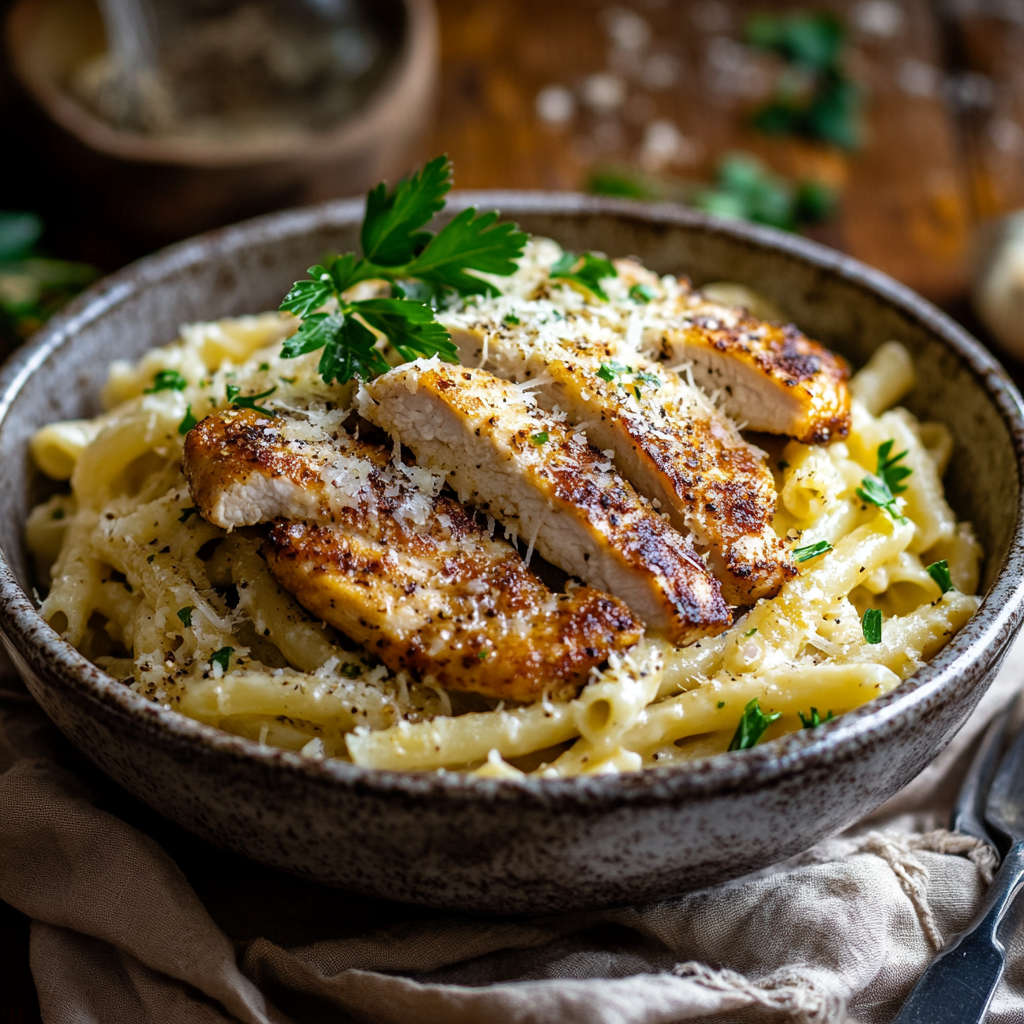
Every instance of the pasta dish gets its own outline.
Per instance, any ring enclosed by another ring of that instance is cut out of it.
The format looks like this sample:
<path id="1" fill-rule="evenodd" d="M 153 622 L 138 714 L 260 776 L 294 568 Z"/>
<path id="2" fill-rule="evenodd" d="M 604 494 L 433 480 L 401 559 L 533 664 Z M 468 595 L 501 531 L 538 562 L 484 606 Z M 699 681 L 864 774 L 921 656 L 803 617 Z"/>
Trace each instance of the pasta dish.
<path id="1" fill-rule="evenodd" d="M 913 386 L 913 365 L 902 344 L 887 342 L 851 379 L 846 364 L 738 285 L 694 287 L 629 260 L 568 253 L 536 237 L 521 247 L 510 273 L 480 267 L 481 289 L 426 300 L 372 275 L 328 294 L 310 290 L 301 309 L 183 326 L 177 341 L 111 367 L 99 417 L 47 425 L 32 439 L 33 460 L 46 475 L 71 485 L 32 510 L 26 536 L 45 593 L 40 611 L 58 632 L 112 676 L 158 705 L 263 744 L 374 768 L 471 771 L 496 777 L 632 771 L 744 748 L 799 728 L 812 728 L 891 689 L 941 649 L 978 608 L 980 546 L 945 501 L 941 479 L 953 442 L 941 424 L 920 422 L 896 404 Z M 432 319 L 394 326 L 394 303 L 415 301 Z M 324 371 L 332 352 L 358 353 L 362 369 Z M 401 348 L 399 331 L 437 342 L 428 356 Z M 310 337 L 330 327 L 349 348 L 315 350 Z"/>

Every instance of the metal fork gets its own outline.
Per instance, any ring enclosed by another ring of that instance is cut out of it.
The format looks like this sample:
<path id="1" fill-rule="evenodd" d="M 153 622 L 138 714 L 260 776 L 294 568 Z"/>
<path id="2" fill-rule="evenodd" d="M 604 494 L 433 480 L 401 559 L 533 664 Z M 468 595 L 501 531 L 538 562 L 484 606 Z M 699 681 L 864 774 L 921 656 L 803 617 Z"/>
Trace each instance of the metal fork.
<path id="1" fill-rule="evenodd" d="M 893 1024 L 982 1024 L 1005 967 L 1005 948 L 998 935 L 1000 923 L 1024 883 L 1024 729 L 1000 761 L 999 756 L 1007 727 L 1008 711 L 1002 712 L 991 723 L 960 792 L 953 818 L 954 829 L 996 845 L 985 824 L 999 832 L 1011 845 L 975 918 L 965 930 L 953 936 L 922 976 Z"/>

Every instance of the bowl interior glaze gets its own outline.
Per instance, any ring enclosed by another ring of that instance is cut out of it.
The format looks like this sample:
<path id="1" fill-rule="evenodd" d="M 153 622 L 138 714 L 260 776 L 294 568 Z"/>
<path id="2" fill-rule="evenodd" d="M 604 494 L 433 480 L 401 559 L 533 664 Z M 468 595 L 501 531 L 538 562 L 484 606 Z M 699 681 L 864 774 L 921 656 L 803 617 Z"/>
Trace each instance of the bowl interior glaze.
<path id="1" fill-rule="evenodd" d="M 777 302 L 802 329 L 860 365 L 884 340 L 899 339 L 914 353 L 919 383 L 906 403 L 919 417 L 945 422 L 956 440 L 945 486 L 958 515 L 973 522 L 986 553 L 983 609 L 938 657 L 895 691 L 817 730 L 787 736 L 749 751 L 632 775 L 569 780 L 504 780 L 370 771 L 273 750 L 155 708 L 92 667 L 40 621 L 26 598 L 33 582 L 21 535 L 27 511 L 46 487 L 27 461 L 27 439 L 43 423 L 94 414 L 109 362 L 173 340 L 181 323 L 274 308 L 302 270 L 328 253 L 356 249 L 363 201 L 348 201 L 266 217 L 180 244 L 115 274 L 82 297 L 7 365 L 0 379 L 0 571 L 0 626 L 39 700 L 67 733 L 122 784 L 175 820 L 220 844 L 314 879 L 395 898 L 469 909 L 523 912 L 647 899 L 733 876 L 790 855 L 857 819 L 905 784 L 947 744 L 987 686 L 1021 621 L 1023 533 L 1021 503 L 1024 427 L 1020 395 L 994 359 L 948 317 L 884 275 L 804 239 L 671 207 L 559 194 L 461 193 L 448 204 L 449 215 L 468 205 L 500 209 L 528 231 L 555 238 L 567 248 L 637 256 L 660 273 L 687 274 L 698 284 L 725 279 L 749 284 Z M 191 791 L 176 793 L 166 775 L 196 770 Z M 342 840 L 332 826 L 316 808 L 347 817 Z M 785 815 L 797 793 L 812 814 Z"/>

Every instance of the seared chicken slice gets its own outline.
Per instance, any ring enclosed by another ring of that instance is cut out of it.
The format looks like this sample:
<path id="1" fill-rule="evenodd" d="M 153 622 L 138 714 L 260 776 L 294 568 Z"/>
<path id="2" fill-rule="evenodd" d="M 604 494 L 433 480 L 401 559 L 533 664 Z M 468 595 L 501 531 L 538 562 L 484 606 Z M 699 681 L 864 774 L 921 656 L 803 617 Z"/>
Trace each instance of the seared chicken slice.
<path id="1" fill-rule="evenodd" d="M 614 470 L 610 461 L 552 415 L 537 410 L 535 401 L 514 385 L 487 372 L 443 364 L 433 360 L 402 365 L 364 387 L 359 403 L 360 413 L 412 449 L 421 465 L 442 470 L 461 498 L 516 529 L 546 559 L 587 582 L 621 598 L 651 628 L 680 644 L 724 630 L 732 620 L 717 582 L 687 542 Z"/>
<path id="2" fill-rule="evenodd" d="M 791 436 L 806 444 L 822 444 L 848 435 L 850 423 L 849 368 L 844 360 L 804 335 L 792 324 L 781 326 L 760 321 L 741 311 L 713 307 L 668 327 L 660 334 L 661 357 L 671 364 L 690 362 L 695 382 L 708 393 L 719 391 L 724 410 L 749 429 Z"/>
<path id="3" fill-rule="evenodd" d="M 453 500 L 434 493 L 444 481 L 424 471 L 392 462 L 385 449 L 349 439 L 336 443 L 286 438 L 290 425 L 249 410 L 232 410 L 204 419 L 186 438 L 184 464 L 193 499 L 203 516 L 225 529 L 276 520 L 263 548 L 275 577 L 304 607 L 364 645 L 393 670 L 407 670 L 449 688 L 527 702 L 547 692 L 560 696 L 573 692 L 611 651 L 627 649 L 641 639 L 642 627 L 620 601 L 585 586 L 560 595 L 551 592 L 508 544 L 493 539 Z"/>
<path id="4" fill-rule="evenodd" d="M 544 409 L 559 410 L 599 448 L 612 450 L 616 467 L 640 493 L 657 502 L 677 531 L 694 537 L 698 550 L 709 553 L 708 566 L 721 584 L 724 599 L 732 605 L 747 605 L 776 594 L 785 579 L 795 574 L 784 543 L 771 528 L 777 501 L 774 482 L 763 452 L 744 440 L 732 423 L 705 396 L 674 373 L 663 373 L 656 364 L 644 370 L 617 361 L 621 359 L 637 363 L 636 356 L 600 343 L 590 349 L 581 341 L 568 348 L 536 339 L 527 323 L 517 327 L 479 321 L 471 327 L 455 325 L 450 333 L 463 352 L 487 349 L 489 363 L 500 376 L 521 382 L 534 381 L 532 392 Z"/>
<path id="5" fill-rule="evenodd" d="M 783 582 L 795 574 L 784 543 L 771 528 L 776 506 L 775 483 L 762 453 L 742 439 L 735 428 L 674 375 L 624 373 L 610 383 L 580 364 L 555 359 L 543 366 L 544 382 L 536 392 L 545 408 L 561 408 L 598 448 L 613 450 L 617 468 L 642 494 L 656 502 L 679 532 L 693 535 L 699 550 L 709 552 L 708 566 L 721 584 L 724 599 L 732 605 L 748 605 L 777 593 Z"/>

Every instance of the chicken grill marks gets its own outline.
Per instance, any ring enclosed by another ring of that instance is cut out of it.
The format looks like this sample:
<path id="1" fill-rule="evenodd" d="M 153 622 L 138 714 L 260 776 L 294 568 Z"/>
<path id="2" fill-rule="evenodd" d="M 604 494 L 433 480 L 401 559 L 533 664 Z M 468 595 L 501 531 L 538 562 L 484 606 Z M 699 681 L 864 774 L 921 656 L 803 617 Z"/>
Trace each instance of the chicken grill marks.
<path id="1" fill-rule="evenodd" d="M 768 324 L 748 315 L 714 308 L 664 331 L 660 337 L 661 357 L 671 364 L 692 361 L 695 380 L 709 392 L 721 389 L 725 411 L 751 429 L 789 435 L 806 444 L 822 444 L 848 435 L 850 424 L 850 399 L 846 383 L 850 369 L 844 360 L 801 333 L 795 326 Z"/>
<path id="2" fill-rule="evenodd" d="M 657 363 L 641 373 L 617 373 L 610 382 L 596 374 L 602 363 L 640 370 L 636 356 L 611 345 L 607 338 L 592 344 L 588 339 L 555 344 L 534 339 L 528 325 L 510 328 L 493 322 L 477 322 L 473 327 L 456 326 L 451 333 L 461 351 L 483 352 L 485 335 L 488 364 L 502 377 L 538 385 L 531 391 L 546 410 L 560 409 L 599 449 L 612 449 L 616 466 L 641 494 L 658 502 L 677 531 L 694 538 L 698 550 L 709 553 L 709 568 L 721 584 L 723 598 L 732 605 L 746 605 L 776 594 L 784 581 L 797 572 L 788 557 L 786 544 L 771 529 L 777 500 L 773 478 L 761 451 L 745 441 L 731 422 L 714 408 L 708 399 L 674 373 L 651 373 Z"/>
<path id="3" fill-rule="evenodd" d="M 304 607 L 359 642 L 391 668 L 429 677 L 449 689 L 480 693 L 497 698 L 531 702 L 546 692 L 569 696 L 584 682 L 591 667 L 640 640 L 642 628 L 622 602 L 585 586 L 556 596 L 528 569 L 514 548 L 491 538 L 456 501 L 418 488 L 413 480 L 430 476 L 412 467 L 395 466 L 384 448 L 349 440 L 344 446 L 282 439 L 280 422 L 251 411 L 232 411 L 207 418 L 187 435 L 184 462 L 193 498 L 204 517 L 225 528 L 275 520 L 263 549 L 275 577 Z"/>
<path id="4" fill-rule="evenodd" d="M 625 601 L 647 625 L 675 642 L 683 643 L 725 630 L 732 620 L 718 584 L 686 541 L 624 480 L 613 472 L 611 463 L 558 420 L 535 409 L 533 401 L 513 385 L 484 371 L 423 362 L 403 365 L 366 386 L 359 411 L 413 450 L 420 464 L 443 470 L 461 498 L 516 529 L 548 561 Z"/>

